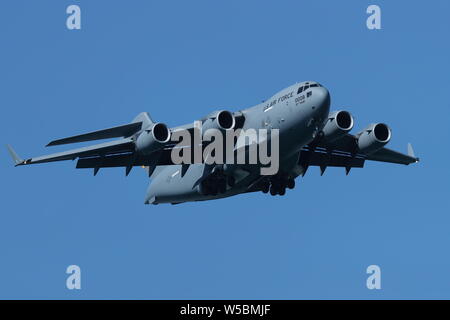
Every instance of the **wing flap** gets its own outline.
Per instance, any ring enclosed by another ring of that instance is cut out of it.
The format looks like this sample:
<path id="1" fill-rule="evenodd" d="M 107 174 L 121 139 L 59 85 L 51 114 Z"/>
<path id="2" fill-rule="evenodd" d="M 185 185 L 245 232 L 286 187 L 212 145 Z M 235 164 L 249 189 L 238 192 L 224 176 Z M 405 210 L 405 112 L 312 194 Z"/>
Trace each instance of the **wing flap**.
<path id="1" fill-rule="evenodd" d="M 350 155 L 354 155 L 359 156 L 367 160 L 379 161 L 407 165 L 418 162 L 419 158 L 415 157 L 413 150 L 411 145 L 408 145 L 408 154 L 404 154 L 400 152 L 389 149 L 384 147 L 373 153 L 369 155 L 358 154 L 357 140 L 357 136 L 347 134 L 336 140 L 330 143 L 319 141 L 316 145 L 317 149 L 329 150 L 333 150 L 333 152 L 346 153 Z"/>
<path id="2" fill-rule="evenodd" d="M 148 164 L 140 157 L 136 158 L 133 154 L 129 153 L 130 154 L 124 154 L 114 155 L 102 157 L 82 158 L 77 161 L 76 168 L 80 169 L 83 168 L 106 168 L 116 167 L 139 166 L 144 166 Z"/>
<path id="3" fill-rule="evenodd" d="M 352 157 L 352 156 L 346 154 L 342 154 L 335 152 L 329 154 L 324 152 L 307 150 L 301 151 L 299 160 L 300 164 L 308 166 L 333 167 L 359 168 L 364 167 L 364 163 L 365 159 L 359 156 Z"/>
<path id="4" fill-rule="evenodd" d="M 96 168 L 119 167 L 125 167 L 131 165 L 129 164 L 135 162 L 132 154 L 123 154 L 119 155 L 115 155 L 102 157 L 84 158 L 79 159 L 77 162 L 76 168 L 80 169 L 81 168 Z"/>
<path id="5" fill-rule="evenodd" d="M 106 156 L 82 157 L 77 162 L 76 168 L 97 168 L 116 167 L 139 166 L 149 166 L 154 158 L 156 160 L 154 165 L 174 165 L 171 156 L 172 148 L 167 148 L 155 153 L 151 158 L 146 157 L 138 156 L 132 153 L 128 153 L 114 154 Z"/>

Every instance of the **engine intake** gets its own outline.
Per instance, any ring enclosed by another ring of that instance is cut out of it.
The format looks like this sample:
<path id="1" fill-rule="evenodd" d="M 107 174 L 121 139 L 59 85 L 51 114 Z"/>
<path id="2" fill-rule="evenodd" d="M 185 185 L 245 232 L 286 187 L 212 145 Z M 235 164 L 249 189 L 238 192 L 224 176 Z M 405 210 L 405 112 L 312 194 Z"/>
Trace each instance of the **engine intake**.
<path id="1" fill-rule="evenodd" d="M 330 114 L 326 123 L 322 131 L 325 140 L 331 142 L 339 138 L 349 132 L 353 127 L 354 123 L 352 115 L 346 111 L 337 111 Z"/>
<path id="2" fill-rule="evenodd" d="M 216 119 L 216 121 L 219 127 L 224 130 L 233 129 L 235 125 L 235 119 L 232 113 L 228 111 L 220 111 L 217 116 Z"/>
<path id="3" fill-rule="evenodd" d="M 376 124 L 371 124 L 359 134 L 358 140 L 357 142 L 359 150 L 363 153 L 368 155 L 375 152 L 380 149 L 390 141 L 391 137 L 391 130 L 386 124 L 382 123 L 378 123 Z"/>
<path id="4" fill-rule="evenodd" d="M 205 130 L 212 129 L 229 130 L 234 128 L 236 123 L 236 120 L 232 112 L 225 110 L 221 110 L 223 111 L 218 111 L 217 113 L 207 120 L 205 122 L 202 129 Z"/>
<path id="5" fill-rule="evenodd" d="M 155 123 L 151 129 L 147 129 L 142 132 L 138 137 L 136 141 L 136 150 L 146 155 L 151 153 L 161 148 L 169 141 L 171 137 L 171 133 L 169 129 L 165 124 L 161 123 Z"/>

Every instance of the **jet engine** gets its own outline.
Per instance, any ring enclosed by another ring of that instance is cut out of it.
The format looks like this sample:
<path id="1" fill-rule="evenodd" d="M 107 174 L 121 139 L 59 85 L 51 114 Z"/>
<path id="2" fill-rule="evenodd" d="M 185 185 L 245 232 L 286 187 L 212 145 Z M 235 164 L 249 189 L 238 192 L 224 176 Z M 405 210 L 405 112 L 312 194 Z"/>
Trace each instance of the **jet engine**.
<path id="1" fill-rule="evenodd" d="M 149 154 L 163 147 L 169 141 L 171 137 L 171 133 L 169 129 L 165 124 L 161 123 L 156 123 L 150 128 L 143 131 L 138 137 L 136 141 L 136 150 L 141 153 L 145 155 Z"/>
<path id="2" fill-rule="evenodd" d="M 350 131 L 353 127 L 354 123 L 352 115 L 346 111 L 336 111 L 329 114 L 328 119 L 322 131 L 324 139 L 329 142 L 336 140 Z"/>
<path id="3" fill-rule="evenodd" d="M 232 129 L 235 127 L 236 121 L 234 115 L 230 112 L 225 110 L 221 110 L 212 115 L 205 121 L 203 125 L 202 130 L 214 129 L 227 130 Z"/>
<path id="4" fill-rule="evenodd" d="M 370 124 L 366 129 L 359 133 L 357 143 L 359 150 L 363 153 L 368 155 L 375 152 L 380 149 L 390 141 L 391 137 L 391 130 L 386 124 L 382 123 Z"/>

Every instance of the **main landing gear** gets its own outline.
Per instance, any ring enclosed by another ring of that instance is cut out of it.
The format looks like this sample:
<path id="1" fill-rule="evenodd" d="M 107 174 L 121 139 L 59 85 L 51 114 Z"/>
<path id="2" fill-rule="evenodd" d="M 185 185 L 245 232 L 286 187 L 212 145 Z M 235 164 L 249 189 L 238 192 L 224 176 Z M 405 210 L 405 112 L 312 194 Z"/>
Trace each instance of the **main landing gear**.
<path id="1" fill-rule="evenodd" d="M 262 192 L 265 193 L 271 192 L 269 193 L 273 196 L 278 195 L 282 196 L 286 194 L 286 189 L 294 189 L 295 187 L 295 180 L 292 178 L 274 176 L 270 180 L 266 180 L 262 186 Z"/>
<path id="2" fill-rule="evenodd" d="M 217 170 L 206 179 L 202 181 L 200 185 L 202 194 L 215 196 L 222 193 L 225 193 L 227 189 L 227 186 L 232 187 L 235 185 L 235 178 L 231 175 L 226 175 L 222 170 Z"/>

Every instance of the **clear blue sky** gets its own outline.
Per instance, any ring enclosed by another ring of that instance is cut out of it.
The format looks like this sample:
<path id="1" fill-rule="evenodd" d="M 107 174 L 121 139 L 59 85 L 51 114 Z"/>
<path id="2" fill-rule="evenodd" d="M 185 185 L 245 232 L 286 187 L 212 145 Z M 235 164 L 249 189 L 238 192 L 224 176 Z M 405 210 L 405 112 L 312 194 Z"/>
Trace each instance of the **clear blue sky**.
<path id="1" fill-rule="evenodd" d="M 343 169 L 330 168 L 322 178 L 315 167 L 285 197 L 251 194 L 212 202 L 151 206 L 142 204 L 149 180 L 139 167 L 126 178 L 123 169 L 104 169 L 94 178 L 91 170 L 76 170 L 74 161 L 15 168 L 4 147 L 1 160 L 0 269 L 0 298 L 244 298 L 248 299 L 347 298 L 450 298 L 449 122 L 450 56 L 450 2 L 443 0 L 426 2 L 373 0 L 369 1 L 127 1 L 47 0 L 33 1 L 3 0 L 0 5 L 0 84 L 1 128 L 3 144 L 11 143 L 22 157 L 43 155 L 66 147 L 43 148 L 52 139 L 126 123 L 141 111 L 148 111 L 154 119 L 173 126 L 190 122 L 219 107 L 235 110 L 255 104 L 296 81 L 317 80 L 331 91 L 333 109 L 346 108 L 356 117 L 355 132 L 372 122 L 383 121 L 392 126 L 393 138 L 390 147 L 406 152 L 406 144 L 411 141 L 422 162 L 411 167 L 369 162 L 364 169 L 354 169 L 347 178 Z M 382 8 L 382 31 L 369 31 L 366 27 L 366 7 L 376 3 Z M 82 269 L 82 291 L 67 291 L 65 268 L 74 263 Z M 82 9 L 82 31 L 69 31 L 66 27 L 66 7 L 77 3 Z M 374 263 L 382 267 L 382 290 L 366 289 L 366 267 Z"/>

